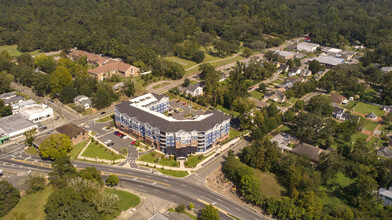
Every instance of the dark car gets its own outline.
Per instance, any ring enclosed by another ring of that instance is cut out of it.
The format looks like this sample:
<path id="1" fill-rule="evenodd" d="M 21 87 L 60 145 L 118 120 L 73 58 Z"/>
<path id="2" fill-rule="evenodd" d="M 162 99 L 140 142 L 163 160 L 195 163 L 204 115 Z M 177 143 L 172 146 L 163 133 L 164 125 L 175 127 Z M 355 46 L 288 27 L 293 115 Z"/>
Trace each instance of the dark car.
<path id="1" fill-rule="evenodd" d="M 221 153 L 217 153 L 216 155 L 215 153 L 215 157 L 217 157 L 221 155 Z"/>
<path id="2" fill-rule="evenodd" d="M 115 144 L 112 142 L 107 145 L 108 146 L 113 146 Z"/>
<path id="3" fill-rule="evenodd" d="M 106 112 L 101 112 L 101 115 L 106 114 Z"/>
<path id="4" fill-rule="evenodd" d="M 42 130 L 46 130 L 47 128 L 48 127 L 44 126 L 40 129 Z"/>
<path id="5" fill-rule="evenodd" d="M 120 131 L 115 131 L 114 133 L 116 136 L 119 132 Z"/>

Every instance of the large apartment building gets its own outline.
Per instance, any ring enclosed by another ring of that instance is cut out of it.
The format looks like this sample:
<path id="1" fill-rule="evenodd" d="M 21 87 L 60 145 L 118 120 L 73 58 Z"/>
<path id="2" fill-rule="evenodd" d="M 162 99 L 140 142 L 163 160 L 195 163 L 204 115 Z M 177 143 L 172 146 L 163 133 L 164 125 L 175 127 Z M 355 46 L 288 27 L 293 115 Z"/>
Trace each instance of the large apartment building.
<path id="1" fill-rule="evenodd" d="M 230 117 L 218 111 L 208 111 L 201 115 L 196 116 L 191 119 L 184 119 L 180 120 L 167 116 L 163 113 L 169 110 L 169 98 L 165 96 L 150 93 L 133 99 L 125 101 L 115 106 L 115 116 L 116 126 L 122 130 L 150 144 L 152 144 L 159 150 L 166 154 L 180 156 L 186 156 L 198 152 L 206 152 L 216 145 L 229 137 Z"/>

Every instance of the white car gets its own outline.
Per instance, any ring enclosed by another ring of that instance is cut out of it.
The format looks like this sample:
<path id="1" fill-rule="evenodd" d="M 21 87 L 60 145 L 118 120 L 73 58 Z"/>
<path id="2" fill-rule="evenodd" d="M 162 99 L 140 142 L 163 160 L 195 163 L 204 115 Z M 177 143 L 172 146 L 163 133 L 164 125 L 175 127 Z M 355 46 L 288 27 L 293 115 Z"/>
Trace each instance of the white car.
<path id="1" fill-rule="evenodd" d="M 125 137 L 124 135 L 122 139 L 128 139 L 128 136 L 125 135 Z"/>
<path id="2" fill-rule="evenodd" d="M 109 139 L 105 141 L 104 144 L 110 144 L 108 143 L 113 142 Z"/>

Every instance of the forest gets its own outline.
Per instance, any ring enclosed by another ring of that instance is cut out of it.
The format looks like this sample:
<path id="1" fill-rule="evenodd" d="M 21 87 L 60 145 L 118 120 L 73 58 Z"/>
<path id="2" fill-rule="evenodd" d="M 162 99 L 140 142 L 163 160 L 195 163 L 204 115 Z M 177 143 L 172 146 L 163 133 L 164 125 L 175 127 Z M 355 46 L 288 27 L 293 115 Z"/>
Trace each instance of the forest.
<path id="1" fill-rule="evenodd" d="M 38 49 L 50 51 L 75 47 L 92 52 L 123 58 L 130 63 L 141 61 L 150 66 L 158 55 L 174 55 L 200 61 L 201 52 L 196 49 L 200 46 L 211 45 L 220 49 L 217 55 L 223 55 L 236 50 L 240 44 L 253 49 L 258 49 L 279 44 L 282 40 L 309 34 L 314 42 L 331 46 L 342 47 L 352 44 L 362 44 L 372 49 L 391 42 L 392 18 L 391 14 L 392 2 L 379 0 L 370 1 L 354 0 L 343 1 L 339 0 L 326 1 L 322 0 L 217 0 L 119 0 L 115 1 L 87 0 L 15 0 L 13 1 L 0 1 L 0 45 L 17 44 L 19 50 L 23 52 Z M 189 53 L 188 48 L 194 48 L 193 53 Z"/>

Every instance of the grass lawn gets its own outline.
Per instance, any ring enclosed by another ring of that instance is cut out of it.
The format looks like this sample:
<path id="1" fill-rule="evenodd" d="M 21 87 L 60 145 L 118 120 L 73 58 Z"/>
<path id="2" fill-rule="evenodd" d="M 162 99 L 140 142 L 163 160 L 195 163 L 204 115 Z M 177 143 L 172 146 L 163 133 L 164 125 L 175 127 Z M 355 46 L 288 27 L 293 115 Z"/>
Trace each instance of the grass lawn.
<path id="1" fill-rule="evenodd" d="M 284 80 L 278 80 L 280 79 L 273 81 L 273 83 L 278 84 L 280 84 L 284 82 Z"/>
<path id="2" fill-rule="evenodd" d="M 17 49 L 17 45 L 3 45 L 5 46 L 0 46 L 0 52 L 4 51 L 8 51 L 8 53 L 12 56 L 16 57 L 17 56 L 21 56 L 19 55 L 24 54 L 18 50 Z M 32 55 L 35 55 L 40 53 L 39 49 L 31 52 L 27 52 Z"/>
<path id="3" fill-rule="evenodd" d="M 370 113 L 374 112 L 376 115 L 381 117 L 385 115 L 385 111 L 383 111 L 381 107 L 373 105 L 360 102 L 353 107 L 354 111 L 364 114 Z"/>
<path id="4" fill-rule="evenodd" d="M 239 55 L 238 56 L 225 60 L 223 60 L 215 62 L 211 62 L 210 64 L 215 67 L 218 67 L 222 66 L 235 62 L 239 61 L 245 58 Z"/>
<path id="5" fill-rule="evenodd" d="M 379 123 L 373 121 L 367 120 L 365 120 L 366 124 L 366 125 L 365 129 L 369 131 L 373 131 L 378 125 Z"/>
<path id="6" fill-rule="evenodd" d="M 202 155 L 190 155 L 185 163 L 185 167 L 193 168 L 197 166 L 198 162 L 199 163 L 206 158 Z"/>
<path id="7" fill-rule="evenodd" d="M 88 141 L 89 140 L 85 141 L 76 145 L 72 146 L 72 150 L 68 153 L 71 158 L 72 159 L 76 159 L 77 157 L 86 145 Z"/>
<path id="8" fill-rule="evenodd" d="M 253 90 L 255 91 L 250 92 L 251 97 L 255 98 L 259 100 L 262 100 L 263 98 L 263 94 L 260 92 Z"/>
<path id="9" fill-rule="evenodd" d="M 347 109 L 352 109 L 355 105 L 357 102 L 355 101 L 350 101 L 345 105 L 342 106 Z"/>
<path id="10" fill-rule="evenodd" d="M 229 139 L 232 139 L 241 135 L 241 132 L 237 130 L 230 128 L 229 133 Z"/>
<path id="11" fill-rule="evenodd" d="M 188 216 L 188 217 L 194 220 L 197 220 L 197 217 L 191 214 L 186 211 L 181 214 L 184 214 Z M 174 209 L 168 209 L 169 212 L 176 212 L 176 210 Z M 180 213 L 179 211 L 178 213 Z"/>
<path id="12" fill-rule="evenodd" d="M 217 105 L 217 110 L 219 110 L 227 114 L 233 115 L 235 117 L 239 116 L 239 113 L 238 112 L 229 110 L 220 105 Z"/>
<path id="13" fill-rule="evenodd" d="M 32 146 L 27 148 L 26 147 L 25 152 L 29 154 L 38 156 L 39 154 L 39 153 L 38 149 Z"/>
<path id="14" fill-rule="evenodd" d="M 179 162 L 175 161 L 174 158 L 167 159 L 163 157 L 164 155 L 154 151 L 151 152 L 140 156 L 138 160 L 150 163 L 153 163 L 165 166 L 174 167 L 179 167 Z"/>
<path id="15" fill-rule="evenodd" d="M 253 171 L 256 177 L 260 180 L 260 184 L 263 195 L 264 195 L 268 198 L 274 197 L 280 199 L 285 190 L 278 182 L 274 173 L 262 172 L 261 170 L 252 168 Z"/>
<path id="16" fill-rule="evenodd" d="M 109 160 L 114 160 L 126 158 L 123 155 L 114 153 L 114 152 L 108 149 L 104 146 L 102 144 L 98 144 L 98 146 L 95 142 L 91 142 L 84 152 L 83 152 L 82 156 L 92 158 L 104 159 Z"/>
<path id="17" fill-rule="evenodd" d="M 351 137 L 351 140 L 355 142 L 357 139 L 362 138 L 363 138 L 365 139 L 369 136 L 360 132 L 359 132 L 355 134 Z"/>
<path id="18" fill-rule="evenodd" d="M 158 168 L 156 170 L 163 174 L 175 177 L 184 177 L 188 175 L 188 172 L 184 171 L 177 171 L 164 169 Z"/>
<path id="19" fill-rule="evenodd" d="M 329 185 L 328 189 L 324 186 L 320 187 L 321 195 L 321 201 L 323 205 L 333 205 L 342 203 L 344 202 L 340 199 L 344 199 L 342 194 L 341 189 L 353 183 L 355 181 L 354 180 L 347 177 L 342 173 L 340 171 L 335 177 L 329 180 L 327 184 Z"/>
<path id="20" fill-rule="evenodd" d="M 110 188 L 105 188 L 105 191 L 111 193 L 118 195 L 119 199 L 119 206 L 120 212 L 123 211 L 125 211 L 132 207 L 136 207 L 140 202 L 140 198 L 136 195 L 126 191 L 118 190 Z M 118 214 L 120 214 L 119 212 Z"/>
<path id="21" fill-rule="evenodd" d="M 52 187 L 48 187 L 48 188 L 33 194 L 23 196 L 19 201 L 17 205 L 4 217 L 1 219 L 8 220 L 14 219 L 37 220 L 41 220 L 45 219 L 46 213 L 45 215 L 44 208 L 45 204 L 46 206 L 46 201 L 49 196 L 53 191 Z M 22 217 L 20 216 L 25 215 Z M 19 218 L 16 217 L 18 216 Z"/>
<path id="22" fill-rule="evenodd" d="M 84 110 L 82 114 L 85 115 L 89 115 L 94 113 L 92 109 L 90 108 L 88 108 Z"/>
<path id="23" fill-rule="evenodd" d="M 183 66 L 185 70 L 186 69 L 187 69 L 197 64 L 198 63 L 188 60 L 184 59 L 174 56 L 170 57 L 166 57 L 163 59 L 174 62 Z"/>
<path id="24" fill-rule="evenodd" d="M 101 123 L 107 122 L 111 120 L 113 120 L 114 116 L 114 114 L 110 114 L 112 115 L 109 115 L 105 117 L 101 118 L 97 120 L 96 121 L 96 122 Z"/>

